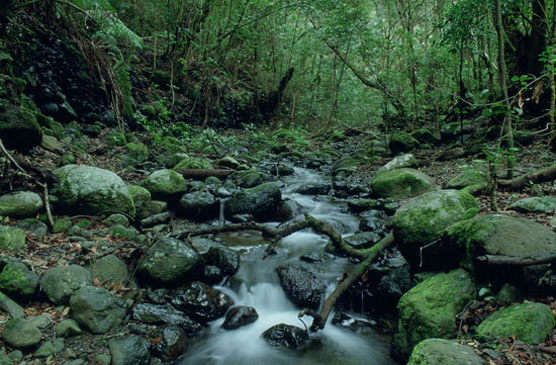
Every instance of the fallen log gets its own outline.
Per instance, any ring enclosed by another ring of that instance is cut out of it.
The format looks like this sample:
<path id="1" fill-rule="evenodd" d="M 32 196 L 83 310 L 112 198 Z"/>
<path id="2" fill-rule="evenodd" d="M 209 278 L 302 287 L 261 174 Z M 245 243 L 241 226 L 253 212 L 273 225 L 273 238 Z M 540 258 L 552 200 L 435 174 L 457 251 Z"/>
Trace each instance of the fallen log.
<path id="1" fill-rule="evenodd" d="M 492 265 L 524 266 L 536 265 L 543 264 L 547 264 L 556 262 L 556 252 L 547 253 L 538 255 L 516 256 L 492 255 L 485 255 L 476 257 L 476 261 L 487 264 Z"/>
<path id="2" fill-rule="evenodd" d="M 187 179 L 204 179 L 208 177 L 213 177 L 224 178 L 228 176 L 234 172 L 234 170 L 222 169 L 173 169 Z"/>
<path id="3" fill-rule="evenodd" d="M 535 172 L 528 174 L 523 175 L 519 177 L 509 180 L 498 180 L 497 183 L 499 189 L 507 191 L 516 191 L 521 189 L 529 183 L 534 183 L 534 184 L 552 181 L 556 179 L 556 164 L 547 168 L 539 170 Z"/>

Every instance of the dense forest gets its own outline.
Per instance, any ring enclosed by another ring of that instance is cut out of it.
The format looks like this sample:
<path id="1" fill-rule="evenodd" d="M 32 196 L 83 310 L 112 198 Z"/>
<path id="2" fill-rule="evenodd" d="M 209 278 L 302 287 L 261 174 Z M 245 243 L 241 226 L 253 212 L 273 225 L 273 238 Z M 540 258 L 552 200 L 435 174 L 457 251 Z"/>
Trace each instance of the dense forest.
<path id="1" fill-rule="evenodd" d="M 0 16 L 0 364 L 358 364 L 556 364 L 556 56 L 556 2 L 549 0 L 165 0 L 2 0 Z"/>

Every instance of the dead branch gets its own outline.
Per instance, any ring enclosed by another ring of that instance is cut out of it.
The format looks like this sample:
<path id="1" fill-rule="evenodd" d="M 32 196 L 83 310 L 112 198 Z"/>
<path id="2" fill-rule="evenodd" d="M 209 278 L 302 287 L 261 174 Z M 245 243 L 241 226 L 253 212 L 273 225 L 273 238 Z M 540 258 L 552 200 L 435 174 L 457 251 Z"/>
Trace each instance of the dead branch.
<path id="1" fill-rule="evenodd" d="M 477 256 L 476 259 L 478 262 L 485 263 L 491 265 L 525 266 L 543 264 L 547 264 L 556 262 L 556 252 L 551 252 L 543 254 L 538 255 L 516 256 L 492 255 Z"/>
<path id="2" fill-rule="evenodd" d="M 498 186 L 501 190 L 510 191 L 516 191 L 521 189 L 530 182 L 535 184 L 539 183 L 548 182 L 552 181 L 556 179 L 556 164 L 547 168 L 539 170 L 535 172 L 528 174 L 523 175 L 519 177 L 509 180 L 498 180 Z"/>

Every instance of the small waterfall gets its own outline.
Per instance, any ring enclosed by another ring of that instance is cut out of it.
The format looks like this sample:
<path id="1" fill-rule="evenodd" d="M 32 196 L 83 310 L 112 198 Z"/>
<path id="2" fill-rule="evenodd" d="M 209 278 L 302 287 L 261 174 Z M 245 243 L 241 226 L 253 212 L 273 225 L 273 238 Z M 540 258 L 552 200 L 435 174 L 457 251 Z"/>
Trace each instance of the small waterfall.
<path id="1" fill-rule="evenodd" d="M 222 198 L 219 202 L 220 203 L 219 208 L 219 216 L 218 221 L 220 224 L 224 224 L 225 222 L 225 217 L 224 212 L 225 208 L 225 204 L 227 200 L 227 199 Z"/>

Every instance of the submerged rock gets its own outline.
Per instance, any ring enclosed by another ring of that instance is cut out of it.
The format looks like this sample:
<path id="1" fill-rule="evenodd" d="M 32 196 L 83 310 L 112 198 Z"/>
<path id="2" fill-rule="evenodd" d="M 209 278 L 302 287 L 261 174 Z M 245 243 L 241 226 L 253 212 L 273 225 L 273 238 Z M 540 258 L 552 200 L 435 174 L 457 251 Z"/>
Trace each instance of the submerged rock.
<path id="1" fill-rule="evenodd" d="M 255 308 L 248 306 L 237 306 L 233 307 L 227 312 L 226 317 L 221 327 L 228 330 L 233 330 L 254 322 L 259 318 L 259 316 Z"/>
<path id="2" fill-rule="evenodd" d="M 371 187 L 374 194 L 380 198 L 386 198 L 401 199 L 414 197 L 429 191 L 433 190 L 433 182 L 431 178 L 418 170 L 406 168 L 391 170 L 379 174 L 374 177 L 371 182 Z"/>
<path id="3" fill-rule="evenodd" d="M 301 307 L 306 307 L 314 309 L 318 309 L 326 288 L 325 284 L 318 278 L 314 271 L 310 269 L 307 265 L 301 264 L 287 264 L 276 268 L 280 281 L 280 283 L 286 294 L 290 300 Z"/>
<path id="4" fill-rule="evenodd" d="M 223 316 L 226 312 L 233 304 L 233 300 L 228 295 L 201 282 L 193 282 L 189 286 L 177 290 L 171 303 L 175 307 L 195 319 L 203 323 L 209 322 Z"/>
<path id="5" fill-rule="evenodd" d="M 470 365 L 484 365 L 485 361 L 476 353 L 472 347 L 460 344 L 454 341 L 434 338 L 435 339 L 428 339 L 421 342 L 415 347 L 407 364 L 410 365 L 434 364 L 451 365 L 459 365 L 463 364 Z"/>
<path id="6" fill-rule="evenodd" d="M 274 326 L 265 331 L 262 335 L 263 339 L 270 345 L 276 347 L 284 347 L 293 350 L 300 350 L 305 347 L 309 339 L 308 333 L 298 327 L 285 324 L 282 323 Z"/>

